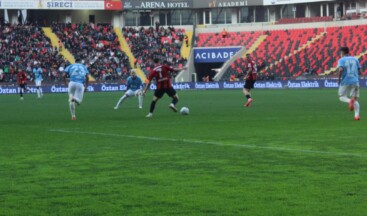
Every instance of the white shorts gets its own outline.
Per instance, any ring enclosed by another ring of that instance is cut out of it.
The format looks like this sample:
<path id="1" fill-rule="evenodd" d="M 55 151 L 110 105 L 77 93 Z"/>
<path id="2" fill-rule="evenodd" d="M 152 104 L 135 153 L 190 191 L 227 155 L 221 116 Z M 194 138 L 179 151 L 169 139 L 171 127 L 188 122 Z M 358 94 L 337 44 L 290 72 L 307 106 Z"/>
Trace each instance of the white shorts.
<path id="1" fill-rule="evenodd" d="M 41 86 L 42 80 L 35 80 L 35 85 L 38 86 L 36 87 Z"/>
<path id="2" fill-rule="evenodd" d="M 351 97 L 355 97 L 359 98 L 360 94 L 359 88 L 359 84 L 356 84 L 352 85 L 341 85 L 339 88 L 339 92 L 338 90 L 339 97 L 345 97 L 349 96 Z"/>
<path id="3" fill-rule="evenodd" d="M 135 91 L 131 90 L 126 91 L 125 95 L 128 95 L 126 96 L 131 97 L 136 96 L 143 93 L 142 92 L 140 89 Z"/>
<path id="4" fill-rule="evenodd" d="M 81 103 L 83 99 L 85 86 L 81 83 L 74 82 L 70 81 L 68 87 L 68 91 L 70 99 L 73 97 Z"/>

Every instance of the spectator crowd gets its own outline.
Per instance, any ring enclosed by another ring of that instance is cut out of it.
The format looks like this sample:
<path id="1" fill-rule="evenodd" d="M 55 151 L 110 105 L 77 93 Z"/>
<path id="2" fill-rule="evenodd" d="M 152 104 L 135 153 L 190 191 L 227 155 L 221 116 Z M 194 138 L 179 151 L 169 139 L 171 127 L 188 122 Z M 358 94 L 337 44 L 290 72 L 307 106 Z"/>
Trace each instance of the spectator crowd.
<path id="1" fill-rule="evenodd" d="M 38 61 L 44 73 L 43 77 L 45 81 L 57 82 L 61 80 L 61 74 L 65 68 L 70 64 L 61 54 L 61 50 L 64 46 L 77 59 L 82 59 L 87 66 L 91 75 L 99 82 L 114 81 L 123 82 L 127 78 L 130 67 L 128 56 L 121 50 L 118 38 L 114 31 L 113 26 L 109 24 L 88 24 L 54 23 L 51 24 L 52 31 L 57 35 L 60 41 L 56 47 L 53 47 L 50 39 L 45 36 L 40 25 L 33 23 L 14 25 L 7 24 L 0 22 L 0 82 L 16 82 L 16 71 L 21 70 L 25 71 L 30 79 L 32 76 L 32 70 Z M 177 30 L 172 27 L 166 28 L 157 26 L 156 28 L 123 28 L 122 30 L 133 54 L 135 58 L 135 67 L 140 67 L 146 74 L 152 69 L 154 58 L 158 58 L 170 65 L 176 67 L 182 67 L 186 64 L 187 60 L 181 57 L 181 47 L 185 40 L 185 31 L 180 29 Z"/>
<path id="2" fill-rule="evenodd" d="M 156 28 L 151 27 L 147 28 L 142 27 L 140 28 L 122 28 L 122 31 L 129 46 L 135 58 L 135 62 L 137 67 L 139 67 L 147 74 L 153 66 L 153 61 L 156 57 L 163 61 L 167 61 L 168 64 L 175 67 L 182 67 L 186 64 L 187 60 L 181 57 L 181 48 L 184 41 L 185 35 L 185 31 L 182 29 L 176 29 L 172 27 L 167 28 L 156 26 Z"/>
<path id="3" fill-rule="evenodd" d="M 67 49 L 73 54 L 76 59 L 83 59 L 88 67 L 91 74 L 97 81 L 118 81 L 125 80 L 128 75 L 128 72 L 130 68 L 129 60 L 125 53 L 121 51 L 118 39 L 111 24 L 82 24 L 60 23 L 53 23 L 52 26 L 53 31 L 58 37 Z"/>
<path id="4" fill-rule="evenodd" d="M 67 63 L 58 52 L 57 48 L 52 47 L 50 40 L 43 34 L 41 27 L 36 24 L 16 25 L 12 25 L 1 22 L 0 25 L 0 82 L 16 82 L 16 71 L 21 70 L 26 72 L 30 75 L 34 66 L 35 62 L 39 62 L 43 70 L 45 80 L 58 80 L 60 77 L 58 70 L 59 67 Z"/>

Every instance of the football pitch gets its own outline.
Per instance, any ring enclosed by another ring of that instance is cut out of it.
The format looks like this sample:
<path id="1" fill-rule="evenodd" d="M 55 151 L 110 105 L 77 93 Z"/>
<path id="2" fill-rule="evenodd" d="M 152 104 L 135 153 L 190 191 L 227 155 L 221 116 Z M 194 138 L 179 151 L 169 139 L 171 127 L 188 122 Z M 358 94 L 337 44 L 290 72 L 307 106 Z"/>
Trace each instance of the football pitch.
<path id="1" fill-rule="evenodd" d="M 253 92 L 254 102 L 250 108 L 243 107 L 244 97 L 240 90 L 216 91 L 179 91 L 180 99 L 178 107 L 186 106 L 190 108 L 190 115 L 183 116 L 168 109 L 169 99 L 166 95 L 157 105 L 153 119 L 146 119 L 152 95 L 151 91 L 145 98 L 143 111 L 138 109 L 137 98 L 126 100 L 117 111 L 112 109 L 122 93 L 86 93 L 83 104 L 77 108 L 77 121 L 71 122 L 66 94 L 48 94 L 39 101 L 35 95 L 25 95 L 25 101 L 20 101 L 18 95 L 0 95 L 0 215 L 155 215 L 247 215 L 251 216 L 302 215 L 362 216 L 367 214 L 367 90 L 361 91 L 361 121 L 355 122 L 347 104 L 339 102 L 336 89 L 330 90 L 257 90 Z"/>

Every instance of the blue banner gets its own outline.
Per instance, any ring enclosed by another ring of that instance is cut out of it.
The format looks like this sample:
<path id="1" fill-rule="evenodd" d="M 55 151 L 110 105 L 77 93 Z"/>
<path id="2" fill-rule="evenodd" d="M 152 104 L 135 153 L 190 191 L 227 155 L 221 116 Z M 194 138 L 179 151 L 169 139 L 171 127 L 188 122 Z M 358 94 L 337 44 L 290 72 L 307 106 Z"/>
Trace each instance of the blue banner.
<path id="1" fill-rule="evenodd" d="M 332 88 L 337 88 L 339 87 L 338 83 L 336 79 L 328 79 L 324 80 L 300 80 L 278 81 L 258 81 L 254 84 L 256 89 L 309 89 Z M 176 90 L 202 90 L 225 89 L 242 89 L 244 82 L 184 82 L 182 83 L 174 83 L 173 86 Z M 88 87 L 87 92 L 120 92 L 126 91 L 127 88 L 125 84 L 93 84 Z M 53 85 L 51 86 L 43 86 L 42 88 L 44 93 L 68 93 L 68 87 L 64 85 Z M 0 94 L 19 94 L 19 86 L 0 86 Z M 367 87 L 367 79 L 360 79 L 360 87 L 364 88 Z M 36 89 L 35 86 L 29 86 L 30 93 L 36 93 Z M 156 90 L 156 85 L 152 84 L 150 88 L 152 90 Z"/>
<path id="2" fill-rule="evenodd" d="M 241 48 L 242 47 L 222 47 L 218 48 L 195 48 L 194 51 L 194 62 L 197 63 L 222 63 L 227 61 L 237 53 Z"/>

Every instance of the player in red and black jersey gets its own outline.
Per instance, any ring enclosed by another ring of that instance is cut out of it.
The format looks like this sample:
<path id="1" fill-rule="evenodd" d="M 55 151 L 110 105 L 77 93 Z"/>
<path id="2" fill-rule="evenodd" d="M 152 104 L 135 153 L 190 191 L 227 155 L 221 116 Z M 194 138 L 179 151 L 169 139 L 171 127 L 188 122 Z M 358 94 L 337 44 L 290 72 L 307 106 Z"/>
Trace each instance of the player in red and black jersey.
<path id="1" fill-rule="evenodd" d="M 179 99 L 177 94 L 172 85 L 171 79 L 170 76 L 170 72 L 176 72 L 187 69 L 185 68 L 174 68 L 165 64 L 161 65 L 159 59 L 154 59 L 155 66 L 154 68 L 151 72 L 148 77 L 148 83 L 145 88 L 143 92 L 144 96 L 145 95 L 150 86 L 150 85 L 154 78 L 157 86 L 152 102 L 151 101 L 150 111 L 147 117 L 152 117 L 155 107 L 157 101 L 165 94 L 166 94 L 172 98 L 172 101 L 168 108 L 172 109 L 175 112 L 177 112 L 176 104 L 177 104 Z"/>
<path id="2" fill-rule="evenodd" d="M 247 54 L 246 57 L 246 64 L 247 74 L 245 77 L 245 82 L 243 92 L 245 95 L 247 99 L 245 106 L 248 107 L 250 106 L 253 100 L 251 97 L 251 93 L 250 92 L 254 87 L 254 85 L 257 79 L 257 72 L 256 63 L 252 58 L 250 54 Z"/>
<path id="3" fill-rule="evenodd" d="M 27 76 L 25 72 L 20 69 L 17 70 L 17 75 L 18 83 L 20 87 L 20 99 L 23 100 L 23 92 L 24 94 L 26 90 L 27 92 Z"/>

